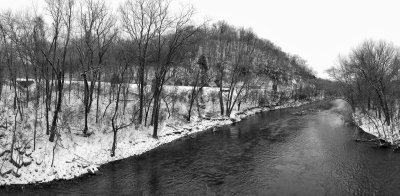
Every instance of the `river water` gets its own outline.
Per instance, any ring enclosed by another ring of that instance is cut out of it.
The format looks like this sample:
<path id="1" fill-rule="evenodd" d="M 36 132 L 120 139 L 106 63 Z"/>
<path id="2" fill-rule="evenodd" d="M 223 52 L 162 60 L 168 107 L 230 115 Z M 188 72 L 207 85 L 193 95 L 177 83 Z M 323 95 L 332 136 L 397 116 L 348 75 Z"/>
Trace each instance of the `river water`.
<path id="1" fill-rule="evenodd" d="M 330 109 L 324 109 L 311 105 L 298 108 L 266 112 L 249 118 L 235 125 L 224 127 L 217 131 L 204 133 L 163 146 L 151 152 L 138 157 L 129 158 L 106 165 L 101 168 L 101 174 L 76 180 L 53 184 L 44 188 L 30 187 L 21 191 L 13 192 L 15 194 L 43 195 L 48 194 L 131 195 L 162 195 L 167 194 L 178 195 L 393 195 L 400 194 L 400 155 L 387 150 L 381 149 L 372 144 L 358 143 L 352 140 L 361 136 L 366 137 L 355 127 L 345 125 L 342 115 L 336 112 L 350 108 L 343 100 L 332 101 Z M 299 111 L 305 111 L 303 115 L 299 115 Z"/>

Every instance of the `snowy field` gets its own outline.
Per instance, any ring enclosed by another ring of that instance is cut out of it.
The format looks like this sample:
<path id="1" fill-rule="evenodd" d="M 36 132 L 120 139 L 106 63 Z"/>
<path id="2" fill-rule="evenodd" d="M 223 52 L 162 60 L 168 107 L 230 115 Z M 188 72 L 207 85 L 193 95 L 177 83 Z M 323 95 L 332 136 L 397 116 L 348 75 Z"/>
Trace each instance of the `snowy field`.
<path id="1" fill-rule="evenodd" d="M 170 86 L 166 87 L 166 94 L 173 92 L 177 96 L 176 100 L 172 100 L 171 96 L 165 101 L 161 112 L 163 121 L 160 125 L 158 139 L 152 138 L 152 126 L 137 126 L 133 124 L 118 131 L 115 157 L 109 156 L 113 140 L 113 133 L 111 127 L 111 115 L 114 105 L 110 100 L 113 95 L 105 90 L 99 95 L 99 122 L 95 123 L 97 96 L 94 97 L 92 109 L 89 118 L 89 127 L 90 137 L 82 137 L 83 121 L 83 95 L 78 93 L 82 87 L 77 83 L 65 87 L 62 110 L 58 124 L 58 136 L 55 142 L 49 142 L 48 137 L 45 133 L 44 102 L 40 99 L 39 105 L 34 104 L 35 100 L 30 100 L 28 106 L 21 107 L 23 111 L 18 111 L 23 114 L 16 117 L 13 107 L 14 94 L 12 89 L 8 87 L 3 88 L 2 97 L 0 103 L 0 185 L 39 183 L 47 182 L 57 179 L 71 179 L 87 173 L 95 173 L 102 164 L 140 154 L 177 139 L 205 130 L 230 124 L 259 112 L 268 111 L 268 108 L 258 108 L 258 103 L 249 100 L 241 105 L 241 111 L 234 110 L 229 117 L 217 115 L 219 111 L 219 104 L 215 97 L 218 88 L 205 88 L 203 93 L 205 105 L 204 113 L 214 114 L 205 119 L 198 116 L 196 107 L 192 110 L 193 116 L 191 122 L 185 121 L 183 117 L 187 110 L 187 95 L 192 87 L 178 87 Z M 138 102 L 134 101 L 136 85 L 131 85 L 124 100 L 128 100 L 122 104 L 119 124 L 128 123 L 132 119 L 132 115 L 137 108 Z M 10 163 L 10 146 L 12 139 L 12 131 L 16 129 L 16 142 L 13 156 L 17 164 Z M 286 103 L 273 109 L 299 106 L 307 102 L 299 102 L 287 101 Z M 34 130 L 36 130 L 36 149 L 33 151 L 33 138 Z M 37 87 L 33 85 L 30 90 L 32 98 Z M 22 101 L 26 96 L 22 89 L 19 96 Z M 104 89 L 109 88 L 107 84 L 103 84 Z M 171 115 L 166 115 L 168 110 Z M 35 115 L 37 119 L 35 124 Z"/>

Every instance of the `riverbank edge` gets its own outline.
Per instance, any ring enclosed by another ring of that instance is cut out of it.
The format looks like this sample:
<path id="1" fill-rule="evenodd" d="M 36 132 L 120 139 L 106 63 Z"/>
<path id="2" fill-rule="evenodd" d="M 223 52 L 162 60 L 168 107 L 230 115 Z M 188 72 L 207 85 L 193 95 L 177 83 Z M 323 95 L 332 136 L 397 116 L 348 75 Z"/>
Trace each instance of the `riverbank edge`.
<path id="1" fill-rule="evenodd" d="M 393 148 L 394 152 L 399 150 L 399 146 L 398 142 L 396 145 L 395 141 L 399 141 L 397 139 L 393 137 L 387 136 L 387 138 L 383 137 L 380 135 L 380 131 L 384 131 L 383 130 L 379 130 L 379 128 L 383 129 L 388 128 L 388 126 L 382 125 L 373 125 L 369 120 L 365 118 L 365 116 L 359 113 L 355 112 L 352 114 L 353 120 L 353 122 L 358 129 L 372 137 L 372 139 L 380 140 L 379 143 L 380 146 L 388 148 Z M 371 141 L 371 139 L 368 140 Z"/>
<path id="2" fill-rule="evenodd" d="M 310 101 L 302 101 L 290 102 L 280 105 L 266 106 L 249 108 L 244 110 L 240 112 L 234 113 L 229 117 L 222 117 L 214 118 L 210 120 L 204 119 L 200 121 L 196 127 L 192 127 L 192 131 L 183 134 L 184 128 L 181 129 L 179 134 L 175 134 L 177 137 L 169 141 L 162 141 L 157 145 L 142 152 L 134 155 L 120 158 L 103 163 L 95 166 L 94 165 L 88 166 L 93 169 L 72 178 L 57 178 L 52 180 L 46 181 L 28 183 L 18 184 L 6 184 L 0 185 L 0 189 L 7 190 L 20 190 L 29 187 L 38 187 L 40 188 L 49 187 L 56 183 L 69 182 L 78 180 L 86 178 L 95 175 L 100 171 L 101 174 L 101 168 L 105 166 L 125 159 L 143 156 L 152 152 L 160 148 L 164 145 L 172 143 L 191 136 L 199 134 L 206 133 L 210 131 L 214 131 L 218 128 L 226 126 L 230 126 L 257 114 L 266 112 L 299 107 L 309 104 L 312 104 L 317 102 L 324 101 L 324 99 L 314 99 Z M 200 127 L 206 127 L 204 128 L 198 128 Z"/>

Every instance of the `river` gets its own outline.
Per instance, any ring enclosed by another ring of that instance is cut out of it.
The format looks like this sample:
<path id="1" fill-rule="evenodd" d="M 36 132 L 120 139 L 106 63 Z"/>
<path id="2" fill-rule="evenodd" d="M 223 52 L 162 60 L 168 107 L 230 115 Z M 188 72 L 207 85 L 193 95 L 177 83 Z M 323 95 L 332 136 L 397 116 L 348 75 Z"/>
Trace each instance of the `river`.
<path id="1" fill-rule="evenodd" d="M 256 115 L 232 126 L 223 127 L 216 131 L 210 131 L 171 143 L 138 157 L 134 157 L 112 163 L 101 167 L 101 174 L 70 181 L 53 183 L 43 188 L 33 187 L 11 192 L 15 194 L 43 195 L 50 194 L 129 195 L 161 195 L 165 194 L 196 195 L 393 195 L 400 194 L 400 155 L 389 150 L 378 148 L 374 145 L 366 143 L 357 143 L 353 139 L 366 136 L 355 127 L 346 125 L 342 115 L 337 112 L 350 108 L 343 100 L 336 100 L 331 103 L 330 109 L 310 105 L 297 108 L 272 111 Z"/>

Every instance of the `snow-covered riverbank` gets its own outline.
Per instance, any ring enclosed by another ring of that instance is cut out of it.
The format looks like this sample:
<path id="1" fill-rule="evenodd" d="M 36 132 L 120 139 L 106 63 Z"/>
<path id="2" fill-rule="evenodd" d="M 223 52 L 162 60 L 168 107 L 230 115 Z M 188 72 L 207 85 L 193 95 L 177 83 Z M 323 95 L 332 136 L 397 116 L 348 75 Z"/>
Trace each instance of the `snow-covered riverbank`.
<path id="1" fill-rule="evenodd" d="M 383 119 L 380 119 L 376 117 L 373 117 L 373 115 L 366 115 L 359 112 L 355 112 L 353 115 L 354 123 L 364 131 L 380 139 L 382 139 L 388 142 L 393 145 L 399 145 L 400 143 L 400 137 L 399 130 L 398 126 L 393 123 L 389 126 L 385 124 Z"/>
<path id="2" fill-rule="evenodd" d="M 240 112 L 233 113 L 230 117 L 216 117 L 209 119 L 199 119 L 193 118 L 192 123 L 183 123 L 180 121 L 168 120 L 162 124 L 162 128 L 159 133 L 159 138 L 155 139 L 151 137 L 152 127 L 140 127 L 136 129 L 134 126 L 128 127 L 119 131 L 117 148 L 115 157 L 110 157 L 110 147 L 113 139 L 111 132 L 95 132 L 89 137 L 82 137 L 73 132 L 69 133 L 62 133 L 61 137 L 60 146 L 54 154 L 55 158 L 52 164 L 53 148 L 53 143 L 39 141 L 35 151 L 29 150 L 19 157 L 25 166 L 18 169 L 14 165 L 7 161 L 3 162 L 0 168 L 1 176 L 0 181 L 0 185 L 21 184 L 27 184 L 49 182 L 58 179 L 71 179 L 87 173 L 95 173 L 98 169 L 100 165 L 113 161 L 122 159 L 143 153 L 164 144 L 189 135 L 213 128 L 228 125 L 260 112 L 264 112 L 273 109 L 277 109 L 300 106 L 309 102 L 291 102 L 283 105 L 270 108 L 254 108 Z"/>

